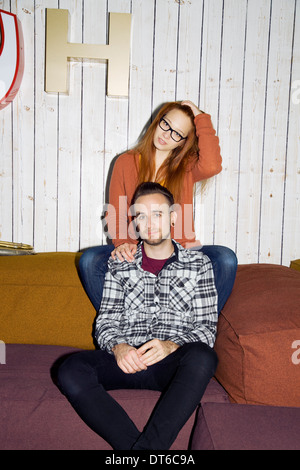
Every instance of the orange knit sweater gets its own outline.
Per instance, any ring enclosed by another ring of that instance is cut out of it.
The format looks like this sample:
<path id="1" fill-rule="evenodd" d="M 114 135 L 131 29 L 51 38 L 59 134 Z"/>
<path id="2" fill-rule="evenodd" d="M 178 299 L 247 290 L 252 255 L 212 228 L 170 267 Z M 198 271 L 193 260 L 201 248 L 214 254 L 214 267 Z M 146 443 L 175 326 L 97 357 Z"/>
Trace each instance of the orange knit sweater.
<path id="1" fill-rule="evenodd" d="M 219 140 L 212 125 L 210 115 L 204 113 L 196 116 L 195 119 L 196 133 L 198 138 L 198 146 L 199 150 L 197 163 L 193 167 L 189 167 L 184 178 L 180 200 L 180 204 L 175 207 L 178 214 L 176 225 L 172 230 L 171 237 L 177 241 L 185 247 L 189 247 L 201 244 L 195 238 L 194 222 L 193 215 L 193 191 L 194 183 L 207 179 L 219 173 L 222 169 L 222 159 L 220 153 Z M 138 182 L 139 160 L 139 154 L 130 151 L 119 156 L 115 163 L 112 174 L 109 193 L 109 205 L 107 209 L 106 218 L 108 232 L 113 241 L 114 245 L 118 246 L 123 243 L 137 243 L 138 241 L 134 236 L 131 224 L 131 219 L 129 210 L 132 198 Z"/>

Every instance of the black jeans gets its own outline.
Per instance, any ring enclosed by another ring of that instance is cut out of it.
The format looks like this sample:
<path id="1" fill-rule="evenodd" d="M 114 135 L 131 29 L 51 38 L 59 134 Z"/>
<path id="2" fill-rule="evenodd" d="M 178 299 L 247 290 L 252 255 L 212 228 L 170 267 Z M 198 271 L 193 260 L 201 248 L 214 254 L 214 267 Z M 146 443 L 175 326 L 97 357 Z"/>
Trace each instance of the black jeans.
<path id="1" fill-rule="evenodd" d="M 65 360 L 58 370 L 58 386 L 87 425 L 102 437 L 116 450 L 142 449 L 163 450 L 169 449 L 180 430 L 196 408 L 200 401 L 211 378 L 214 374 L 217 366 L 217 357 L 215 351 L 207 345 L 201 342 L 196 342 L 183 345 L 161 361 L 149 367 L 144 371 L 133 374 L 125 374 L 118 366 L 113 355 L 101 350 L 80 352 L 72 355 Z M 161 391 L 161 396 L 144 430 L 140 432 L 125 411 L 106 391 L 114 389 L 147 389 Z"/>

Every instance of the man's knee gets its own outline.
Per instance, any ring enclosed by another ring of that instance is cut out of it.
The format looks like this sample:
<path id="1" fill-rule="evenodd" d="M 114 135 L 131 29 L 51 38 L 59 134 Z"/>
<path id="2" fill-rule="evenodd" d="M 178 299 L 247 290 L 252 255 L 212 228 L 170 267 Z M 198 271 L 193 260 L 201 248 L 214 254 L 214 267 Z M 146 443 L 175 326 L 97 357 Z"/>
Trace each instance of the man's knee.
<path id="1" fill-rule="evenodd" d="M 216 352 L 208 345 L 202 342 L 195 342 L 182 346 L 186 348 L 186 353 L 184 357 L 184 361 L 188 361 L 189 365 L 195 374 L 202 374 L 203 372 L 209 375 L 213 376 L 217 367 L 218 363 L 218 358 Z"/>
<path id="2" fill-rule="evenodd" d="M 80 353 L 75 353 L 68 357 L 60 366 L 57 373 L 57 384 L 62 393 L 71 398 L 74 397 L 81 392 L 82 388 L 82 383 L 84 383 L 84 379 L 86 366 L 84 359 Z"/>

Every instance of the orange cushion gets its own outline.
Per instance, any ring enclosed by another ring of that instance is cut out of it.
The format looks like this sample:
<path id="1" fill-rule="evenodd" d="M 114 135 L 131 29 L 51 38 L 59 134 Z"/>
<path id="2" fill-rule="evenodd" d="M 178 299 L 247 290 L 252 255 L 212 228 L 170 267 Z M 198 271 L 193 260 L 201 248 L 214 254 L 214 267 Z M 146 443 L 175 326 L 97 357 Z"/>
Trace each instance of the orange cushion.
<path id="1" fill-rule="evenodd" d="M 58 252 L 60 253 L 42 253 L 34 255 L 12 256 L 0 256 L 0 296 L 1 300 L 0 317 L 0 339 L 6 343 L 19 343 L 70 346 L 88 349 L 93 349 L 92 325 L 96 314 L 81 284 L 76 267 L 80 254 L 76 253 Z"/>
<path id="2" fill-rule="evenodd" d="M 239 265 L 234 288 L 231 295 L 219 317 L 218 330 L 215 348 L 219 358 L 219 363 L 216 373 L 216 377 L 227 391 L 232 402 L 281 406 L 300 406 L 300 395 L 299 391 L 300 377 L 300 363 L 294 359 L 300 356 L 295 349 L 295 341 L 300 340 L 300 273 L 292 269 L 283 266 L 264 264 Z"/>
<path id="3" fill-rule="evenodd" d="M 300 271 L 300 259 L 296 260 L 291 261 L 290 266 L 290 268 Z"/>

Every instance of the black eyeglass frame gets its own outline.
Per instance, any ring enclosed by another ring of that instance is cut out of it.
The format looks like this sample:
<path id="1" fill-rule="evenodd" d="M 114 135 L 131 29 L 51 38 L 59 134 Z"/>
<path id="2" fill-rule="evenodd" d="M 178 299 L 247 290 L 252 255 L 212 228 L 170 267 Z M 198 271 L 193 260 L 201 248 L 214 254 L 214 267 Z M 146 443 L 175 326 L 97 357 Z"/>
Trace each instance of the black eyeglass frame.
<path id="1" fill-rule="evenodd" d="M 175 130 L 174 130 L 164 118 L 166 116 L 164 116 L 160 119 L 159 124 L 159 126 L 163 131 L 168 132 L 170 131 L 171 132 L 170 136 L 171 135 L 172 140 L 173 140 L 177 143 L 181 142 L 182 140 L 186 140 L 187 138 L 188 137 L 183 137 Z M 161 125 L 162 120 L 166 125 L 167 125 L 168 129 L 164 129 Z M 181 139 L 177 140 L 173 137 L 173 133 L 176 133 L 180 138 Z"/>

